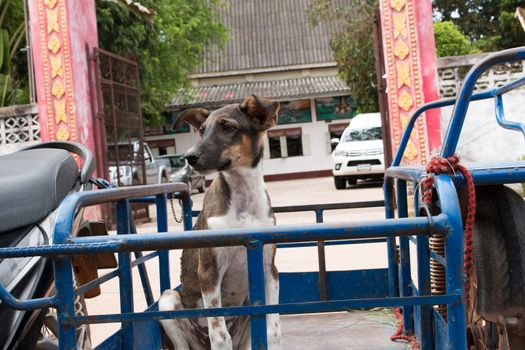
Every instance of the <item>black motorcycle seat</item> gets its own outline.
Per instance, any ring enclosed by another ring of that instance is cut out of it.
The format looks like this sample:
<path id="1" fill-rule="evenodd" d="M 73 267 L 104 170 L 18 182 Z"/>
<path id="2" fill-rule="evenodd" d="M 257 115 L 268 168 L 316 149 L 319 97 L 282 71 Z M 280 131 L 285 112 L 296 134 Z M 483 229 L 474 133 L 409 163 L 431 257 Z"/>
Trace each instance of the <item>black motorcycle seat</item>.
<path id="1" fill-rule="evenodd" d="M 57 207 L 64 198 L 74 187 L 76 182 L 79 178 L 79 169 L 77 163 L 68 152 L 60 149 L 35 149 L 17 152 L 0 157 L 0 233 L 5 233 L 18 228 L 39 222 Z"/>

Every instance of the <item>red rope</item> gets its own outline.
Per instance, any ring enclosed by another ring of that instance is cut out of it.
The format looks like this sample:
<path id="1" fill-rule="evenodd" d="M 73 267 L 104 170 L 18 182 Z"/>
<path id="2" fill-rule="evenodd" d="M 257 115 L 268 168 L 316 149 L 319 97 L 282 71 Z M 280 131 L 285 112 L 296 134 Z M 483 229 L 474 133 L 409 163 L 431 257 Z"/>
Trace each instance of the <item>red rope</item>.
<path id="1" fill-rule="evenodd" d="M 466 304 L 469 305 L 469 293 L 471 281 L 472 268 L 472 249 L 473 251 L 472 241 L 473 227 L 475 218 L 476 206 L 475 188 L 472 176 L 464 165 L 459 164 L 459 159 L 456 155 L 446 158 L 438 156 L 433 157 L 426 167 L 427 176 L 422 180 L 423 194 L 422 201 L 430 207 L 432 203 L 432 192 L 434 184 L 434 179 L 432 174 L 453 173 L 458 172 L 462 174 L 466 180 L 468 193 L 467 214 L 464 227 L 464 269 L 466 274 L 465 289 L 465 294 Z M 396 318 L 400 319 L 400 323 L 395 334 L 390 337 L 391 341 L 400 340 L 404 340 L 410 343 L 412 349 L 419 349 L 419 345 L 415 337 L 403 334 L 403 330 L 404 326 L 400 308 L 395 308 L 395 314 Z"/>
<path id="2" fill-rule="evenodd" d="M 415 336 L 413 335 L 409 335 L 403 334 L 404 323 L 403 320 L 401 310 L 399 307 L 394 310 L 394 313 L 396 317 L 400 322 L 396 331 L 390 338 L 391 341 L 399 341 L 397 340 L 407 341 L 410 345 L 413 350 L 415 350 L 419 349 L 419 345 Z"/>
<path id="3" fill-rule="evenodd" d="M 466 181 L 468 194 L 467 214 L 464 226 L 464 269 L 466 274 L 465 293 L 466 304 L 469 305 L 469 293 L 471 281 L 472 269 L 472 238 L 476 207 L 475 187 L 473 179 L 468 169 L 459 163 L 459 159 L 456 155 L 446 158 L 438 156 L 433 157 L 426 167 L 427 175 L 423 180 L 422 184 L 423 188 L 423 202 L 431 206 L 432 202 L 432 198 L 433 178 L 431 174 L 453 173 L 458 172 L 462 174 Z"/>

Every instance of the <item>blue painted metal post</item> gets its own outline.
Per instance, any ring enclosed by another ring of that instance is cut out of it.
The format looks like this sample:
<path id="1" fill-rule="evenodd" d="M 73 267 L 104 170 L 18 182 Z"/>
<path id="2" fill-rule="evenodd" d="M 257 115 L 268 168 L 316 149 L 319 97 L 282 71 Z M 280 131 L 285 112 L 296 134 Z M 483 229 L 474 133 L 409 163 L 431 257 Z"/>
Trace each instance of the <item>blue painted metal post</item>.
<path id="1" fill-rule="evenodd" d="M 402 297 L 408 296 L 412 296 L 411 277 L 410 256 L 409 241 L 408 237 L 404 236 L 399 238 L 400 242 L 400 260 L 401 274 L 400 292 Z M 399 179 L 397 181 L 398 207 L 398 217 L 403 218 L 408 217 L 407 202 L 407 186 L 406 181 Z M 412 334 L 414 325 L 413 320 L 413 306 L 403 306 L 403 311 L 404 331 Z"/>
<path id="2" fill-rule="evenodd" d="M 71 258 L 69 257 L 61 256 L 54 259 L 53 260 L 54 277 L 56 285 L 56 293 L 57 313 L 59 325 L 58 334 L 60 342 L 59 343 L 60 350 L 65 350 L 76 349 L 77 344 L 76 333 L 76 328 L 74 323 L 66 322 L 67 319 L 73 318 L 75 314 L 74 309 L 74 295 L 72 267 Z M 55 242 L 53 243 L 66 243 L 64 242 Z"/>
<path id="3" fill-rule="evenodd" d="M 53 259 L 53 266 L 56 295 L 55 300 L 57 308 L 59 347 L 62 350 L 76 349 L 77 345 L 76 328 L 75 324 L 67 321 L 74 318 L 75 314 L 74 307 L 74 292 L 73 275 L 72 258 L 69 256 L 58 256 Z M 63 216 L 63 208 L 59 208 L 53 234 L 53 245 L 68 244 L 71 237 L 71 230 L 73 218 L 72 214 L 65 220 L 60 220 Z M 66 197 L 65 202 L 69 199 Z"/>
<path id="4" fill-rule="evenodd" d="M 399 297 L 399 281 L 398 266 L 395 257 L 396 242 L 395 237 L 387 237 L 387 254 L 389 277 L 389 297 Z M 385 178 L 384 187 L 383 186 L 385 201 L 385 214 L 387 219 L 391 219 L 395 217 L 394 210 L 394 205 L 395 201 L 393 191 L 393 178 Z"/>
<path id="5" fill-rule="evenodd" d="M 431 295 L 430 266 L 429 239 L 424 235 L 419 235 L 416 237 L 417 251 L 417 266 L 418 292 L 420 296 Z M 428 350 L 433 349 L 432 311 L 433 309 L 431 305 L 418 305 L 419 311 L 417 323 L 419 326 L 419 330 L 416 329 L 416 335 L 422 350 Z M 414 204 L 415 213 L 419 213 L 419 198 L 417 186 L 414 186 L 415 197 Z"/>
<path id="6" fill-rule="evenodd" d="M 159 265 L 160 285 L 161 293 L 166 290 L 171 288 L 170 278 L 169 263 L 169 250 L 160 250 L 159 253 Z M 166 194 L 162 194 L 155 197 L 157 216 L 157 228 L 158 232 L 168 232 L 167 209 L 167 198 Z"/>
<path id="7" fill-rule="evenodd" d="M 465 299 L 463 293 L 464 286 L 463 232 L 460 206 L 453 180 L 447 175 L 438 175 L 436 178 L 436 187 L 438 191 L 439 198 L 441 198 L 442 213 L 448 217 L 451 230 L 445 241 L 446 275 L 446 292 L 448 295 L 455 294 L 463 295 L 460 302 L 453 303 L 447 305 L 447 321 L 449 341 L 451 350 L 463 350 L 467 348 L 466 339 L 466 318 Z"/>
<path id="8" fill-rule="evenodd" d="M 251 306 L 265 305 L 264 271 L 263 252 L 263 245 L 261 241 L 252 241 L 247 246 L 248 273 L 249 287 L 249 297 Z M 250 315 L 250 324 L 252 349 L 267 349 L 266 320 L 266 315 Z"/>
<path id="9" fill-rule="evenodd" d="M 119 285 L 121 309 L 121 313 L 129 313 L 134 312 L 132 275 L 131 270 L 131 256 L 130 252 L 118 252 Z M 129 234 L 129 201 L 126 199 L 117 202 L 116 209 L 117 233 L 119 235 L 125 235 Z M 121 335 L 122 349 L 133 349 L 134 338 L 133 325 L 132 321 L 122 322 Z"/>
<path id="10" fill-rule="evenodd" d="M 319 279 L 319 290 L 320 300 L 328 300 L 327 281 L 326 263 L 325 248 L 325 241 L 317 241 L 318 255 Z M 323 210 L 318 209 L 315 210 L 316 218 L 316 223 L 323 223 Z"/>
<path id="11" fill-rule="evenodd" d="M 148 306 L 153 305 L 154 301 L 153 295 L 149 278 L 145 264 L 140 264 L 136 267 L 138 268 L 140 278 L 144 293 L 145 298 Z M 132 213 L 130 209 L 129 214 L 130 226 L 130 234 L 136 234 L 137 232 Z M 143 252 L 137 251 L 133 253 L 135 254 L 135 259 L 139 259 L 143 257 Z"/>

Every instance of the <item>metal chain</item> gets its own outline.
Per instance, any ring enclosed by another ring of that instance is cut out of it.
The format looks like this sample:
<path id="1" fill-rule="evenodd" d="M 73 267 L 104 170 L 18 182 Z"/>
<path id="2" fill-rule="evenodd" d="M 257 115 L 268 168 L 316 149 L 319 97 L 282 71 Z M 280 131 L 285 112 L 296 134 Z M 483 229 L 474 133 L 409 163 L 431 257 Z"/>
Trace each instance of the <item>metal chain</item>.
<path id="1" fill-rule="evenodd" d="M 177 223 L 181 223 L 183 220 L 183 216 L 181 211 L 181 213 L 180 218 L 177 218 L 177 214 L 176 216 L 173 200 L 173 193 L 170 198 L 170 204 L 173 217 L 176 222 Z"/>

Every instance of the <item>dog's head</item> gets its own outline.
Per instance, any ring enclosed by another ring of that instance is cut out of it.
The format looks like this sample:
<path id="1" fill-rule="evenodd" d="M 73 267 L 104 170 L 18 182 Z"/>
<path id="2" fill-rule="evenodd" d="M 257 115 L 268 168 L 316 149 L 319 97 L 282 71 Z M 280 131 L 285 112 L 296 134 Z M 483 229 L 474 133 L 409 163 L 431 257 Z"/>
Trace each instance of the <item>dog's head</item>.
<path id="1" fill-rule="evenodd" d="M 279 103 L 268 99 L 250 95 L 241 103 L 227 105 L 210 113 L 204 108 L 194 108 L 186 110 L 176 121 L 174 128 L 181 127 L 183 123 L 187 122 L 198 130 L 201 137 L 200 141 L 184 154 L 190 165 L 196 170 L 202 173 L 227 170 L 244 167 L 254 167 L 258 165 L 263 155 L 263 138 L 265 131 L 276 124 Z"/>

